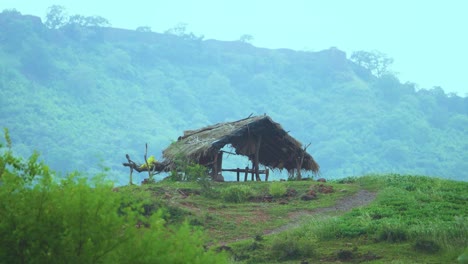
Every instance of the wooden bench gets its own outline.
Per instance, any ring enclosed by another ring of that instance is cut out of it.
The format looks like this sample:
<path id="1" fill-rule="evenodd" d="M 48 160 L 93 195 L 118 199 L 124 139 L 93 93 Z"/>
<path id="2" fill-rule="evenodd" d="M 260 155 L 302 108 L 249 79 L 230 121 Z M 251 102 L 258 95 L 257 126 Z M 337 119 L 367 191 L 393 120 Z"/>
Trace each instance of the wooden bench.
<path id="1" fill-rule="evenodd" d="M 251 174 L 251 180 L 254 181 L 256 171 L 254 169 L 250 169 L 247 167 L 244 169 L 239 169 L 241 168 L 233 169 L 222 169 L 222 171 L 236 172 L 237 174 L 237 180 L 239 183 L 240 179 L 240 174 L 241 172 L 244 173 L 244 181 L 247 181 L 248 175 L 250 172 Z M 258 170 L 258 173 L 261 174 L 265 174 L 265 181 L 268 181 L 269 174 L 269 170 L 268 168 L 264 170 Z"/>

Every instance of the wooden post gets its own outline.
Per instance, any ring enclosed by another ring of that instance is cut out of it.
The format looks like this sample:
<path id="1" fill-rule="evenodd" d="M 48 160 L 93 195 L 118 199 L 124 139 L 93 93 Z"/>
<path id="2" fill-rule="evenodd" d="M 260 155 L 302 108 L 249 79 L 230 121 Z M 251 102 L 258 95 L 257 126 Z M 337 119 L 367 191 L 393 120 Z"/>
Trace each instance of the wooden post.
<path id="1" fill-rule="evenodd" d="M 252 157 L 252 169 L 250 171 L 251 177 L 251 181 L 254 181 L 254 176 L 255 166 L 254 157 Z"/>
<path id="2" fill-rule="evenodd" d="M 147 159 L 147 151 L 148 147 L 146 146 L 148 145 L 146 142 L 145 147 L 145 153 L 144 158 L 147 170 L 148 170 L 149 180 L 153 179 L 152 178 L 151 170 L 150 169 Z"/>
<path id="3" fill-rule="evenodd" d="M 265 173 L 265 181 L 268 181 L 269 175 L 269 170 L 270 169 L 266 168 Z"/>
<path id="4" fill-rule="evenodd" d="M 259 135 L 256 144 L 255 155 L 254 159 L 255 167 L 255 173 L 256 179 L 257 181 L 261 181 L 259 174 L 259 152 L 261 144 L 262 139 L 262 135 Z"/>
<path id="5" fill-rule="evenodd" d="M 245 169 L 245 173 L 244 182 L 246 182 L 248 177 L 248 165 Z"/>
<path id="6" fill-rule="evenodd" d="M 302 179 L 301 170 L 302 170 L 302 166 L 304 159 L 306 151 L 306 150 L 311 144 L 310 142 L 309 144 L 305 146 L 302 150 L 301 155 L 300 157 L 296 158 L 296 163 L 298 172 L 297 173 L 297 179 L 300 180 Z"/>
<path id="7" fill-rule="evenodd" d="M 222 165 L 223 157 L 223 153 L 221 150 L 219 153 L 218 151 L 217 157 L 218 155 L 217 160 L 217 170 L 220 174 L 222 171 Z"/>
<path id="8" fill-rule="evenodd" d="M 133 161 L 132 162 L 128 154 L 126 154 L 126 158 L 127 158 L 129 164 L 130 164 L 129 168 L 130 166 L 130 175 L 129 184 L 132 185 L 133 185 L 133 180 L 132 182 L 133 176 L 132 178 L 133 170 L 133 166 L 137 166 L 136 165 Z"/>
<path id="9" fill-rule="evenodd" d="M 240 170 L 241 169 L 237 168 L 237 182 L 241 181 L 240 180 Z"/>
<path id="10" fill-rule="evenodd" d="M 212 179 L 215 180 L 217 179 L 218 169 L 218 154 L 216 153 L 213 158 L 214 158 L 212 166 Z"/>
<path id="11" fill-rule="evenodd" d="M 298 158 L 297 160 L 296 158 L 297 174 L 297 180 L 301 180 L 302 178 L 301 172 L 302 166 L 301 160 Z"/>

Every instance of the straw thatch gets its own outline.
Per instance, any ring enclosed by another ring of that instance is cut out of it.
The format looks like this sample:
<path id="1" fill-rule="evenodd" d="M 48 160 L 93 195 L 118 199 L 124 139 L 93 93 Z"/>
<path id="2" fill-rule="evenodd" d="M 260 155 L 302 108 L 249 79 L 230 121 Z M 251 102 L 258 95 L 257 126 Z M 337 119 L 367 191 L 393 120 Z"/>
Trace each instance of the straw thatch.
<path id="1" fill-rule="evenodd" d="M 273 169 L 287 169 L 288 171 L 297 169 L 297 165 L 296 161 L 303 156 L 303 161 L 301 169 L 318 173 L 319 167 L 311 155 L 306 152 L 301 143 L 292 137 L 283 129 L 281 125 L 273 121 L 270 117 L 266 116 L 255 116 L 233 122 L 220 123 L 196 130 L 185 131 L 183 136 L 179 137 L 177 142 L 172 143 L 167 149 L 163 151 L 163 157 L 170 167 L 174 167 L 177 159 L 181 157 L 203 165 L 209 165 L 213 162 L 213 158 L 225 145 L 230 144 L 234 147 L 236 154 L 247 156 L 252 160 L 255 152 L 257 139 L 261 136 L 261 144 L 259 150 L 259 163 Z"/>

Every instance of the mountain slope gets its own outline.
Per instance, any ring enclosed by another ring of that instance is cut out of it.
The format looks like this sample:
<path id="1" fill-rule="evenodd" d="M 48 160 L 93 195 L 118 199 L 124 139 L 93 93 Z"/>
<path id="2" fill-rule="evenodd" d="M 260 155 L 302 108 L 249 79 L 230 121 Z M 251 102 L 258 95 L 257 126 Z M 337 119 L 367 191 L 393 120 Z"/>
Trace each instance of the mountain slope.
<path id="1" fill-rule="evenodd" d="M 144 143 L 149 143 L 151 153 L 158 157 L 162 150 L 186 130 L 220 122 L 236 120 L 254 114 L 267 113 L 304 144 L 313 143 L 308 150 L 321 166 L 323 176 L 333 178 L 375 172 L 415 173 L 466 180 L 468 168 L 468 98 L 446 95 L 441 88 L 416 90 L 412 83 L 402 84 L 393 74 L 376 77 L 367 70 L 348 60 L 345 53 L 335 48 L 318 52 L 260 49 L 243 42 L 224 42 L 200 39 L 188 34 L 175 35 L 96 27 L 83 27 L 71 24 L 58 29 L 48 29 L 37 17 L 25 16 L 13 11 L 4 11 L 0 16 L 0 125 L 10 128 L 16 150 L 25 155 L 37 148 L 52 167 L 61 171 L 82 170 L 93 173 L 99 170 L 98 163 L 109 167 L 118 175 L 126 175 L 121 166 L 125 153 L 137 158 L 142 156 Z"/>

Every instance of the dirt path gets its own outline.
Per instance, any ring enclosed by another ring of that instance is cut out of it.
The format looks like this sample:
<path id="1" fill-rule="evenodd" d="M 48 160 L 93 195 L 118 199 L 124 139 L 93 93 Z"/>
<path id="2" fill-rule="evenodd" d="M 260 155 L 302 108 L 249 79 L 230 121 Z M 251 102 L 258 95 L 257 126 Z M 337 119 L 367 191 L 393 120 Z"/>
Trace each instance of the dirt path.
<path id="1" fill-rule="evenodd" d="M 318 215 L 318 214 L 334 212 L 345 212 L 357 207 L 368 205 L 370 203 L 375 199 L 377 193 L 370 192 L 366 190 L 361 190 L 350 197 L 346 197 L 338 201 L 334 206 L 315 209 L 315 210 L 295 212 L 289 215 L 290 222 L 287 224 L 272 230 L 266 230 L 264 233 L 265 235 L 278 233 L 292 228 L 297 227 L 302 223 L 301 219 L 305 216 Z"/>

